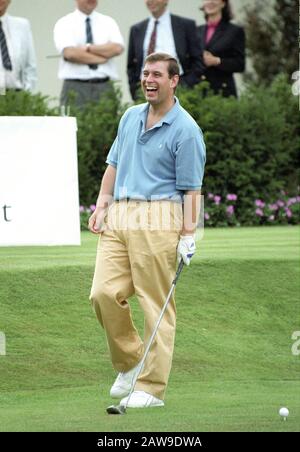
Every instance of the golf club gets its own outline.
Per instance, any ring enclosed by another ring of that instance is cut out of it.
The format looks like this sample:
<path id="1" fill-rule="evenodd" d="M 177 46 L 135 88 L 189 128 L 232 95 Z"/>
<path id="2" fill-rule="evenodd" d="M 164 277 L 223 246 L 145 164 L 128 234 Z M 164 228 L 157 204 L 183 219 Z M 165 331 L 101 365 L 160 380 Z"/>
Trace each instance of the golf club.
<path id="1" fill-rule="evenodd" d="M 175 287 L 180 274 L 184 266 L 184 262 L 182 258 L 179 264 L 177 271 L 168 295 L 161 312 L 147 346 L 142 359 L 140 369 L 138 373 L 135 376 L 132 383 L 130 392 L 128 396 L 127 401 L 125 405 L 113 405 L 109 406 L 106 410 L 108 414 L 125 414 L 131 396 L 134 390 L 135 385 L 138 378 L 142 370 L 149 351 L 161 321 Z"/>

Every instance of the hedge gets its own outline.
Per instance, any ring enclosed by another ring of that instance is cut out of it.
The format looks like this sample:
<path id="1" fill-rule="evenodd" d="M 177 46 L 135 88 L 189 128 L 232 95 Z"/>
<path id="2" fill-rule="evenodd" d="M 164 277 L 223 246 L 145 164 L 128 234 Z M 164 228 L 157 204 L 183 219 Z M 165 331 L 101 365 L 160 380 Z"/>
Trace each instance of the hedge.
<path id="1" fill-rule="evenodd" d="M 203 130 L 207 149 L 207 159 L 203 190 L 205 197 L 207 223 L 213 226 L 229 224 L 264 224 L 269 221 L 280 222 L 299 222 L 299 210 L 297 206 L 299 197 L 299 148 L 300 140 L 299 135 L 298 98 L 292 95 L 291 87 L 285 76 L 280 76 L 269 87 L 265 88 L 248 85 L 239 100 L 210 95 L 205 84 L 197 85 L 193 90 L 180 88 L 176 94 L 179 98 L 182 106 L 186 108 Z M 95 202 L 98 192 L 107 154 L 116 135 L 120 118 L 127 106 L 122 103 L 120 89 L 114 88 L 111 93 L 106 95 L 99 103 L 88 105 L 82 112 L 71 107 L 71 115 L 77 116 L 78 126 L 78 149 L 80 196 L 80 203 L 87 208 Z M 44 96 L 18 92 L 9 92 L 4 96 L 0 96 L 0 115 L 57 115 L 60 109 L 49 107 L 50 99 Z M 269 209 L 269 205 L 273 205 L 278 201 L 285 204 L 278 208 L 283 210 L 282 215 Z M 234 195 L 238 198 L 231 204 L 228 195 Z M 256 201 L 262 201 L 264 208 L 259 207 Z M 215 204 L 215 197 L 220 197 L 220 202 Z M 288 201 L 296 198 L 296 203 Z M 256 209 L 262 209 L 262 214 Z"/>
<path id="2" fill-rule="evenodd" d="M 242 224 L 252 223 L 253 202 L 257 199 L 263 199 L 267 202 L 271 202 L 279 196 L 281 190 L 296 195 L 299 183 L 299 135 L 298 106 L 297 99 L 293 97 L 289 86 L 285 79 L 281 77 L 275 81 L 273 85 L 266 89 L 249 86 L 239 101 L 233 98 L 225 99 L 218 96 L 207 96 L 203 98 L 204 87 L 199 85 L 189 92 L 180 93 L 181 104 L 191 113 L 204 132 L 207 149 L 207 160 L 204 183 L 204 194 L 212 193 L 225 199 L 228 194 L 238 194 L 238 201 L 236 215 Z"/>

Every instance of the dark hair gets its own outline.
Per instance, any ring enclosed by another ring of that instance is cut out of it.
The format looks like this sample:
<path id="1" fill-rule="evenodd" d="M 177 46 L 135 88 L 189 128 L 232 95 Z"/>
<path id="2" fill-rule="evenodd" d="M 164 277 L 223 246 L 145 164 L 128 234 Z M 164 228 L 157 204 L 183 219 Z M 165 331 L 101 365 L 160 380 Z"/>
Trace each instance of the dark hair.
<path id="1" fill-rule="evenodd" d="M 234 18 L 234 17 L 230 3 L 230 0 L 223 0 L 223 1 L 225 4 L 224 8 L 222 10 L 222 19 L 223 21 L 228 22 Z M 202 5 L 199 10 L 204 11 L 204 7 Z M 208 17 L 205 13 L 205 18 L 207 21 Z"/>
<path id="2" fill-rule="evenodd" d="M 144 64 L 149 63 L 151 63 L 163 61 L 168 62 L 168 70 L 169 78 L 171 78 L 176 75 L 180 75 L 180 72 L 178 63 L 176 59 L 170 55 L 169 54 L 156 52 L 151 54 L 146 57 Z"/>

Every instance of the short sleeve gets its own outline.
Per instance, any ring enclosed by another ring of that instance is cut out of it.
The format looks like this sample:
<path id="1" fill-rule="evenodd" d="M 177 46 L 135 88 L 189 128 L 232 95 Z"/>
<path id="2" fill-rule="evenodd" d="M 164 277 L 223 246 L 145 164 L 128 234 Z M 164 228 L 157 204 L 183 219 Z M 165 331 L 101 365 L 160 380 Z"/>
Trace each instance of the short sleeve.
<path id="1" fill-rule="evenodd" d="M 124 46 L 124 40 L 117 23 L 114 19 L 111 18 L 111 21 L 109 29 L 109 38 L 110 42 L 121 45 L 123 48 Z"/>
<path id="2" fill-rule="evenodd" d="M 186 139 L 179 143 L 176 154 L 176 190 L 200 190 L 202 186 L 206 156 L 205 144 L 201 130 L 199 128 L 199 134 Z"/>
<path id="3" fill-rule="evenodd" d="M 66 47 L 71 47 L 75 46 L 74 38 L 72 33 L 71 31 L 65 22 L 65 18 L 61 18 L 55 25 L 54 30 L 53 37 L 54 35 L 54 42 L 57 50 L 61 55 Z"/>
<path id="4" fill-rule="evenodd" d="M 111 147 L 106 160 L 106 163 L 116 168 L 118 164 L 119 148 L 119 140 L 118 135 L 115 139 L 113 144 L 112 147 Z"/>
<path id="5" fill-rule="evenodd" d="M 117 167 L 119 160 L 121 146 L 123 133 L 123 128 L 126 121 L 126 119 L 131 110 L 131 108 L 129 108 L 123 115 L 120 120 L 118 128 L 117 136 L 114 141 L 111 147 L 106 160 L 106 163 L 115 167 Z"/>

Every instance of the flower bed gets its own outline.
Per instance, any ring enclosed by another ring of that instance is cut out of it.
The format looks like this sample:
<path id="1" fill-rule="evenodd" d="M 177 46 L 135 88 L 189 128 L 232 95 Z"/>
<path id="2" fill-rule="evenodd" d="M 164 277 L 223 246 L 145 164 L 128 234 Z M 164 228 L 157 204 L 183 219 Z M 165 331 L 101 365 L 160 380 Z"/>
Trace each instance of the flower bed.
<path id="1" fill-rule="evenodd" d="M 300 195 L 290 196 L 286 193 L 282 191 L 276 200 L 271 200 L 255 199 L 251 210 L 248 214 L 248 218 L 253 218 L 246 224 L 240 220 L 240 214 L 239 198 L 237 194 L 231 193 L 227 194 L 224 198 L 217 194 L 209 193 L 204 199 L 204 214 L 205 226 L 211 227 L 238 226 L 246 226 L 290 224 L 300 224 Z M 88 219 L 95 209 L 96 205 L 80 206 L 81 230 L 87 230 Z"/>

